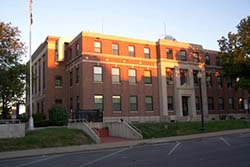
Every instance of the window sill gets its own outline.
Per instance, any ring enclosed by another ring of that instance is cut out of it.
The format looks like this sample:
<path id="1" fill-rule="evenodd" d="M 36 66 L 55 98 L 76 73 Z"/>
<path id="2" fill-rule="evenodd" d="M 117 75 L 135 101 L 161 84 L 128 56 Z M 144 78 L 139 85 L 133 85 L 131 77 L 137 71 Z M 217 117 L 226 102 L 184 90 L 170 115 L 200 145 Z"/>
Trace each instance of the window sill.
<path id="1" fill-rule="evenodd" d="M 122 113 L 122 111 L 111 111 L 114 113 Z"/>
<path id="2" fill-rule="evenodd" d="M 152 84 L 145 84 L 145 86 L 152 86 Z"/>
<path id="3" fill-rule="evenodd" d="M 139 111 L 135 110 L 137 111 L 128 111 L 131 113 L 137 113 Z"/>
<path id="4" fill-rule="evenodd" d="M 112 83 L 114 82 L 111 83 L 115 85 L 120 85 L 122 83 L 118 82 Z"/>
<path id="5" fill-rule="evenodd" d="M 62 88 L 62 86 L 55 86 L 55 88 Z"/>
<path id="6" fill-rule="evenodd" d="M 95 84 L 103 84 L 103 81 L 94 81 Z"/>
<path id="7" fill-rule="evenodd" d="M 148 112 L 155 112 L 152 110 L 150 111 L 145 111 Z"/>

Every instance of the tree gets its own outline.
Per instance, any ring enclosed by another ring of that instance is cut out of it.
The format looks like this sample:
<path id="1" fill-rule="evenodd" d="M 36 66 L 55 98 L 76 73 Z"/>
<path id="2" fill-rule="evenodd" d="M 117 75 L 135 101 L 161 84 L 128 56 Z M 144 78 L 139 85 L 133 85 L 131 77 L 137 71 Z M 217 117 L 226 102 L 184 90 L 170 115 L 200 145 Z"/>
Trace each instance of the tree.
<path id="1" fill-rule="evenodd" d="M 24 103 L 23 95 L 25 90 L 25 81 L 28 70 L 27 66 L 21 63 L 21 56 L 25 54 L 25 48 L 24 44 L 20 40 L 20 32 L 17 27 L 14 27 L 9 23 L 0 22 L 0 104 L 2 115 L 4 119 L 8 118 L 11 107 L 17 103 Z"/>
<path id="2" fill-rule="evenodd" d="M 225 38 L 224 36 L 220 39 L 218 41 L 220 49 L 220 54 L 222 62 L 223 70 L 224 75 L 230 79 L 236 80 L 237 86 L 238 87 L 244 88 L 250 91 L 250 16 L 248 16 L 240 21 L 240 22 L 237 26 L 237 32 L 235 33 L 229 32 L 228 34 L 228 38 Z"/>

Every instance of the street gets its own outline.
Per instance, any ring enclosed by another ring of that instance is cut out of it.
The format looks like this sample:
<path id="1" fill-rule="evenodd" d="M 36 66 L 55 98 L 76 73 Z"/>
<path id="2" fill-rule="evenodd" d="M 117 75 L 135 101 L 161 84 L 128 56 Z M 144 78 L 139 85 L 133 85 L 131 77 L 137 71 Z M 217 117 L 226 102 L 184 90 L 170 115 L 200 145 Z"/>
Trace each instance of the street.
<path id="1" fill-rule="evenodd" d="M 0 166 L 3 167 L 112 167 L 110 166 L 119 167 L 164 167 L 169 166 L 182 167 L 220 167 L 224 166 L 229 167 L 250 167 L 250 133 L 244 133 L 246 134 L 241 134 L 209 138 L 184 141 L 179 141 L 168 143 L 164 143 L 148 145 L 141 145 L 121 148 L 82 152 L 62 154 L 38 156 L 36 157 L 30 157 L 14 159 L 0 160 Z"/>

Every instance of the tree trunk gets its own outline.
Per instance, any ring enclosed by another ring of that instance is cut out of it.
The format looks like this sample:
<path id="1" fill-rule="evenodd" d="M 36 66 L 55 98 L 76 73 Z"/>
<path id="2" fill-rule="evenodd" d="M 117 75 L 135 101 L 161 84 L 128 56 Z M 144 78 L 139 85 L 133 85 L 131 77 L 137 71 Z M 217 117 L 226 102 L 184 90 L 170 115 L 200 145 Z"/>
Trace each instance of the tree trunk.
<path id="1" fill-rule="evenodd" d="M 2 96 L 2 104 L 3 102 L 2 107 L 2 115 L 3 119 L 8 119 L 8 109 L 6 103 L 5 98 L 6 97 Z"/>

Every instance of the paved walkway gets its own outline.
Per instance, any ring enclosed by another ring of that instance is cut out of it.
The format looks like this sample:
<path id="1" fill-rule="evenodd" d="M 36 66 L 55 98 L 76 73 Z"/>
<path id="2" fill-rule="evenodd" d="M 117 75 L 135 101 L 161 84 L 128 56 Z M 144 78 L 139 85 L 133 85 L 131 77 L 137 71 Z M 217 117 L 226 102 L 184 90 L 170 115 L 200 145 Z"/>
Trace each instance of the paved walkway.
<path id="1" fill-rule="evenodd" d="M 94 144 L 88 145 L 73 146 L 61 147 L 48 148 L 38 149 L 29 150 L 17 151 L 4 152 L 0 152 L 0 159 L 16 158 L 21 157 L 38 156 L 42 155 L 55 154 L 60 154 L 74 152 L 89 151 L 91 150 L 108 149 L 120 147 L 126 147 L 145 144 L 152 144 L 157 143 L 172 142 L 186 140 L 205 138 L 211 137 L 228 135 L 233 134 L 246 133 L 250 133 L 250 129 L 239 129 L 237 130 L 231 130 L 218 132 L 204 133 L 191 135 L 183 136 L 178 136 L 162 138 L 151 139 L 137 140 L 132 140 L 124 141 L 109 143 Z"/>
<path id="2" fill-rule="evenodd" d="M 129 141 L 129 139 L 117 137 L 101 137 L 101 143 L 111 143 L 125 141 Z"/>

